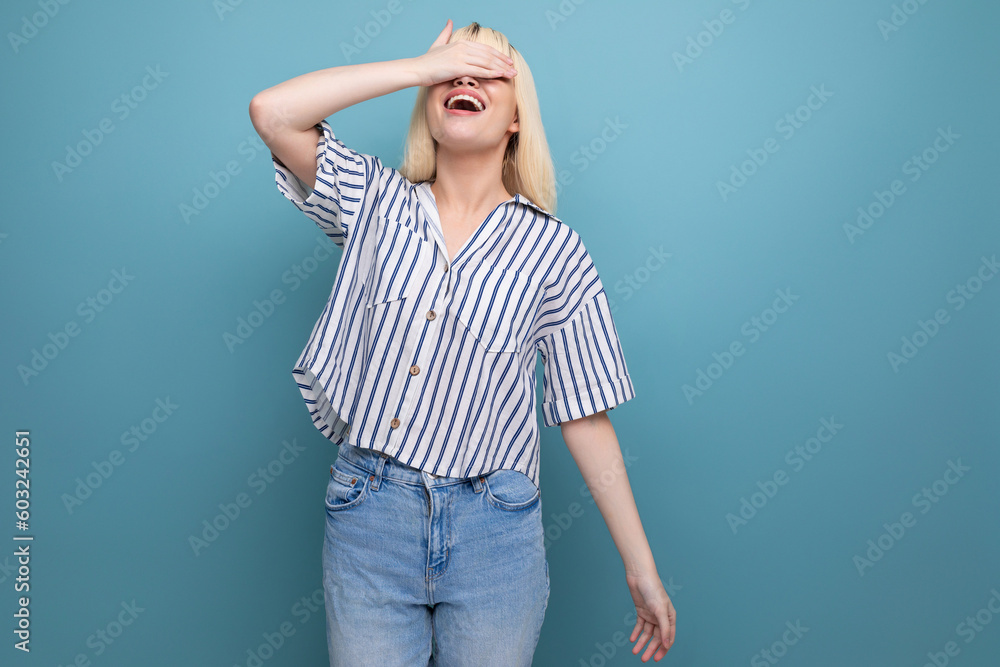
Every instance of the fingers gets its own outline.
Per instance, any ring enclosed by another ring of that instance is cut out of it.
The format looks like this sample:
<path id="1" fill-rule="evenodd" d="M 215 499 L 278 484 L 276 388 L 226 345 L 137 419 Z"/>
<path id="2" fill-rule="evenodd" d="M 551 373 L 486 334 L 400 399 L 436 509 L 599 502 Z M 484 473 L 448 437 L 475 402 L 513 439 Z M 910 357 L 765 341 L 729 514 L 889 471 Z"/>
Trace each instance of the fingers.
<path id="1" fill-rule="evenodd" d="M 637 617 L 636 624 L 630 634 L 629 642 L 635 642 L 636 640 L 637 634 L 644 624 L 642 617 Z"/>
<path id="2" fill-rule="evenodd" d="M 452 23 L 451 19 L 448 19 L 444 28 L 433 43 L 430 48 L 433 48 L 447 43 L 450 38 L 452 30 Z"/>
<path id="3" fill-rule="evenodd" d="M 643 662 L 647 661 L 653 654 L 662 650 L 661 644 L 658 640 L 657 633 L 658 628 L 654 628 L 653 636 L 655 641 L 650 641 L 641 659 Z"/>
<path id="4" fill-rule="evenodd" d="M 476 61 L 468 63 L 469 70 L 468 75 L 477 78 L 499 78 L 508 77 L 513 78 L 516 74 L 512 67 L 503 62 L 497 62 L 493 60 L 487 61 L 480 59 L 476 59 Z"/>
<path id="5" fill-rule="evenodd" d="M 444 28 L 427 51 L 446 45 L 458 51 L 448 52 L 450 56 L 464 62 L 464 68 L 469 76 L 473 76 L 477 78 L 499 78 L 515 76 L 514 61 L 510 56 L 491 46 L 485 44 L 464 39 L 449 43 L 453 33 L 452 20 L 448 19 Z M 463 66 L 456 62 L 459 76 Z"/>
<path id="6" fill-rule="evenodd" d="M 633 654 L 638 654 L 649 639 L 653 637 L 655 631 L 655 627 L 651 622 L 639 620 L 642 625 L 642 632 L 633 648 Z M 651 642 L 650 645 L 655 646 L 656 642 Z M 633 635 L 635 634 L 635 630 L 633 630 Z"/>
<path id="7" fill-rule="evenodd" d="M 508 68 L 503 67 L 496 69 L 489 69 L 480 67 L 476 73 L 469 75 L 477 78 L 484 79 L 488 78 L 492 79 L 499 78 L 512 78 L 517 75 Z"/>
<path id="8" fill-rule="evenodd" d="M 669 649 L 673 643 L 674 629 L 673 623 L 670 623 L 666 615 L 663 617 L 658 619 L 658 623 L 660 624 L 661 634 L 661 644 L 664 649 Z"/>
<path id="9" fill-rule="evenodd" d="M 514 66 L 514 60 L 504 53 L 488 45 L 476 42 L 468 42 L 468 46 L 475 54 L 475 58 L 471 52 L 469 58 L 469 63 L 479 66 L 490 72 L 489 77 L 494 78 L 505 76 Z"/>
<path id="10" fill-rule="evenodd" d="M 676 616 L 672 604 L 668 610 L 658 615 L 655 623 L 638 618 L 629 638 L 629 642 L 635 642 L 632 652 L 635 656 L 643 651 L 645 645 L 645 652 L 641 659 L 645 662 L 655 653 L 658 661 L 674 644 Z"/>
<path id="11" fill-rule="evenodd" d="M 651 638 L 645 649 L 641 659 L 644 662 L 648 661 L 650 657 L 654 657 L 654 661 L 658 661 L 667 653 L 667 649 L 662 645 L 661 636 L 661 629 L 652 622 L 646 622 L 646 629 L 640 639 L 640 643 L 633 649 L 633 654 L 637 654 L 642 650 L 642 646 L 647 637 Z"/>
<path id="12" fill-rule="evenodd" d="M 660 618 L 658 617 L 662 633 L 662 644 L 665 649 L 669 649 L 673 644 L 676 632 L 676 612 L 672 604 L 668 601 L 668 606 Z"/>

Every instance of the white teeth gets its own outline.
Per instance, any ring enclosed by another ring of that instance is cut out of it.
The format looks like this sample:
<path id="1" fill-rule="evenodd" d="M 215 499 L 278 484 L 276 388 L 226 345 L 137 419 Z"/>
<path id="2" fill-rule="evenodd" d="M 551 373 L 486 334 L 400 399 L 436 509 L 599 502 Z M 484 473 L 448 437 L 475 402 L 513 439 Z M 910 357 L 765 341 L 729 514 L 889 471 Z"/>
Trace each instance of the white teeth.
<path id="1" fill-rule="evenodd" d="M 464 99 L 472 102 L 478 111 L 483 111 L 485 106 L 476 98 L 472 96 L 463 94 L 458 94 L 448 100 L 446 108 L 450 109 L 454 108 L 455 102 L 460 99 Z"/>

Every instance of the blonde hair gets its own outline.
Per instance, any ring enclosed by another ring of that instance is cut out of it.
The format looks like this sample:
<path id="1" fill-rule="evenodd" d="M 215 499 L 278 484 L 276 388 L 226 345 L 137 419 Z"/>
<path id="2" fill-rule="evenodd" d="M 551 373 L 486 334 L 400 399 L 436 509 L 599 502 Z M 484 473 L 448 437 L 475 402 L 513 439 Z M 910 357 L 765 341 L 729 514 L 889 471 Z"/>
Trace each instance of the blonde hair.
<path id="1" fill-rule="evenodd" d="M 520 194 L 554 215 L 557 201 L 555 170 L 544 131 L 537 94 L 530 68 L 520 53 L 500 32 L 474 22 L 453 32 L 448 42 L 466 40 L 487 44 L 512 58 L 517 74 L 513 80 L 519 127 L 519 131 L 510 137 L 503 157 L 502 182 L 508 192 Z M 436 147 L 428 126 L 426 112 L 426 101 L 429 88 L 420 85 L 412 113 L 404 150 L 403 161 L 398 171 L 413 184 L 436 178 Z"/>

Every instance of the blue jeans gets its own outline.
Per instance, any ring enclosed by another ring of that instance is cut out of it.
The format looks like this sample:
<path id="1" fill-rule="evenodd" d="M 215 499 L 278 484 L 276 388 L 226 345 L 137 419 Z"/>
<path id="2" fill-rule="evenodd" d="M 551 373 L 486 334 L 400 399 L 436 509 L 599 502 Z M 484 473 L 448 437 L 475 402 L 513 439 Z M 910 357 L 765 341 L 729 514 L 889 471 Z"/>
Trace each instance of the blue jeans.
<path id="1" fill-rule="evenodd" d="M 331 667 L 476 666 L 529 667 L 537 644 L 549 596 L 549 574 L 544 545 L 540 492 L 522 472 L 505 469 L 470 478 L 435 477 L 378 451 L 343 443 L 331 472 L 326 497 L 326 530 L 323 551 L 323 569 L 329 654 Z"/>

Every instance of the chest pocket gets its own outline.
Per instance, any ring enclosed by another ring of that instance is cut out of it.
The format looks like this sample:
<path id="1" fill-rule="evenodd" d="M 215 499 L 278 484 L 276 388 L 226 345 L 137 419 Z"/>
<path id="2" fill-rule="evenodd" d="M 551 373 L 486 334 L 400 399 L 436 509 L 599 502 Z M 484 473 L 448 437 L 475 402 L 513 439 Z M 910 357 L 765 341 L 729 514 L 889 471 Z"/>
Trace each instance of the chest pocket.
<path id="1" fill-rule="evenodd" d="M 429 243 L 421 238 L 418 234 L 405 225 L 379 215 L 376 226 L 376 243 L 372 264 L 366 284 L 366 302 L 368 308 L 416 294 L 425 282 L 433 257 Z"/>
<path id="2" fill-rule="evenodd" d="M 516 270 L 493 267 L 487 271 L 478 271 L 468 280 L 464 295 L 458 295 L 453 305 L 458 320 L 487 352 L 508 353 L 520 351 L 523 341 L 527 337 L 536 297 L 533 286 L 527 275 Z"/>

